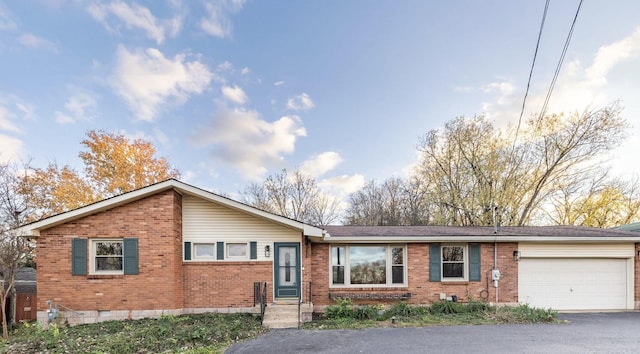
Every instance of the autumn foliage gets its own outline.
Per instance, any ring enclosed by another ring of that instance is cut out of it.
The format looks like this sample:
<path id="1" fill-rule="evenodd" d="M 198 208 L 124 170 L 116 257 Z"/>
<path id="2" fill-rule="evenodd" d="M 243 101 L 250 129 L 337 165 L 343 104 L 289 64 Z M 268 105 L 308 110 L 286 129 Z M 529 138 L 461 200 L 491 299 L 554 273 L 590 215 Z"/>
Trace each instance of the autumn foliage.
<path id="1" fill-rule="evenodd" d="M 99 200 L 120 194 L 171 178 L 179 178 L 180 174 L 164 157 L 156 157 L 156 148 L 149 142 L 142 139 L 129 140 L 125 136 L 109 132 L 92 130 L 87 133 L 87 138 L 80 143 L 87 149 L 78 153 L 84 164 L 84 172 L 80 173 L 68 165 L 59 166 L 55 161 L 44 168 L 31 167 L 23 177 L 20 186 L 20 194 L 27 200 L 31 210 L 29 218 L 31 221 L 83 206 Z"/>

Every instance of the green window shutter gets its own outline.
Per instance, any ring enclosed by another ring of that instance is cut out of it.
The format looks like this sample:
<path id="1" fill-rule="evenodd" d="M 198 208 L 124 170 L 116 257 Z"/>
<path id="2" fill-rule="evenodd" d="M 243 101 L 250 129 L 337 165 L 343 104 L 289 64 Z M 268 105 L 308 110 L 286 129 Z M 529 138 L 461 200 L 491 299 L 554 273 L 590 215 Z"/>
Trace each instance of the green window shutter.
<path id="1" fill-rule="evenodd" d="M 480 244 L 469 244 L 469 281 L 481 281 L 481 273 L 480 250 Z"/>
<path id="2" fill-rule="evenodd" d="M 87 239 L 78 238 L 74 238 L 72 241 L 72 275 L 87 275 Z"/>
<path id="3" fill-rule="evenodd" d="M 224 260 L 224 242 L 218 242 L 216 243 L 217 259 L 220 260 Z"/>
<path id="4" fill-rule="evenodd" d="M 429 281 L 433 282 L 437 282 L 441 281 L 441 247 L 439 243 L 430 243 L 429 264 Z"/>
<path id="5" fill-rule="evenodd" d="M 129 274 L 131 275 L 139 273 L 138 264 L 138 238 L 124 238 L 123 241 L 123 260 L 124 264 L 123 266 L 124 274 Z"/>
<path id="6" fill-rule="evenodd" d="M 184 242 L 184 260 L 191 260 L 191 242 Z"/>
<path id="7" fill-rule="evenodd" d="M 253 241 L 251 242 L 250 243 L 250 259 L 257 259 L 257 242 Z"/>

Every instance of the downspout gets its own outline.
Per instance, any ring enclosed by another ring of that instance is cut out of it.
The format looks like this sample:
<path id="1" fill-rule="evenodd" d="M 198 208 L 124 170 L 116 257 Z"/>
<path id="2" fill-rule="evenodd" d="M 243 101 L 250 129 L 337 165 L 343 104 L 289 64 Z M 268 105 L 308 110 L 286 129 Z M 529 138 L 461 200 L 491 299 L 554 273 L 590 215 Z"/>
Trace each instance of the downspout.
<path id="1" fill-rule="evenodd" d="M 496 307 L 498 304 L 499 299 L 498 294 L 498 283 L 499 273 L 497 267 L 497 239 L 498 229 L 496 213 L 498 208 L 494 206 L 493 211 L 494 236 L 494 264 L 492 274 L 492 278 L 494 283 L 495 293 L 495 297 Z M 496 273 L 498 274 L 498 278 L 496 278 Z"/>

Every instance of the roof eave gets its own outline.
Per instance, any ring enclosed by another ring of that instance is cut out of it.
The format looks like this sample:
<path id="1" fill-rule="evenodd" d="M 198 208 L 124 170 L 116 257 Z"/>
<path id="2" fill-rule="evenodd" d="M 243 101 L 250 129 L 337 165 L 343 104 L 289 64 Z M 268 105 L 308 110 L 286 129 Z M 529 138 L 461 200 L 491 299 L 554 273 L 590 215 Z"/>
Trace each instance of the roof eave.
<path id="1" fill-rule="evenodd" d="M 348 236 L 344 237 L 340 236 L 334 236 L 330 238 L 325 238 L 324 241 L 328 243 L 421 243 L 444 242 L 496 242 L 500 243 L 513 242 L 533 242 L 566 243 L 572 242 L 581 243 L 621 243 L 640 242 L 640 235 L 637 237 L 621 237 L 617 236 L 601 237 L 603 236 L 593 237 L 559 236 L 502 236 L 498 237 L 492 236 Z"/>

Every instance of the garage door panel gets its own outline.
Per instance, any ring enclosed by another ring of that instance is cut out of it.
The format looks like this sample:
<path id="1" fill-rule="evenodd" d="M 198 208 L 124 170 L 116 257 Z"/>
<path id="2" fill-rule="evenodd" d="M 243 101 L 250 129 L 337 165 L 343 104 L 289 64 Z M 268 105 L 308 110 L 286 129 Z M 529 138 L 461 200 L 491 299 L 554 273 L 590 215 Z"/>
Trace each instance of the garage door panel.
<path id="1" fill-rule="evenodd" d="M 519 301 L 536 307 L 551 308 L 559 310 L 602 310 L 625 309 L 627 305 L 627 268 L 626 259 L 602 259 L 592 258 L 588 259 L 546 258 L 521 259 L 519 266 Z"/>

